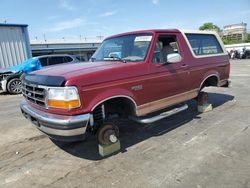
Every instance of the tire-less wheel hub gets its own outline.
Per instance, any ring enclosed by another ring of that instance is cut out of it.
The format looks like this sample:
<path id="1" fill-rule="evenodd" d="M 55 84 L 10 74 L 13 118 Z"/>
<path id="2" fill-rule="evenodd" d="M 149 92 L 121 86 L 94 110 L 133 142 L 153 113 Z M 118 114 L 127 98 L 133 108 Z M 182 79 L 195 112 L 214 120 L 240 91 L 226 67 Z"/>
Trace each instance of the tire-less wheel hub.
<path id="1" fill-rule="evenodd" d="M 118 140 L 119 134 L 119 130 L 117 126 L 112 124 L 104 124 L 104 125 L 100 127 L 97 134 L 98 142 L 103 145 L 113 144 L 117 142 Z"/>

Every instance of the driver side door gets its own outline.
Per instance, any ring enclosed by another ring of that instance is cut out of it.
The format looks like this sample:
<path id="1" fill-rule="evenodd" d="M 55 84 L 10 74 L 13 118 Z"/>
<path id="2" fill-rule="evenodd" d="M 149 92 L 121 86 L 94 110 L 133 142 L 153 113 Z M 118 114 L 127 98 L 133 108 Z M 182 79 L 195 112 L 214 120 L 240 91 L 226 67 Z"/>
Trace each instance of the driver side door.
<path id="1" fill-rule="evenodd" d="M 192 93 L 191 94 L 189 90 L 190 86 L 189 79 L 189 67 L 188 62 L 186 62 L 181 51 L 180 41 L 177 33 L 171 34 L 159 34 L 156 42 L 149 69 L 150 75 L 151 75 L 150 84 L 152 88 L 151 94 L 152 98 L 152 102 L 149 103 L 149 106 L 155 111 L 177 103 L 182 102 L 191 97 Z M 171 63 L 167 62 L 168 60 L 168 55 L 171 54 L 173 55 L 175 53 L 179 53 L 182 57 L 179 62 Z"/>

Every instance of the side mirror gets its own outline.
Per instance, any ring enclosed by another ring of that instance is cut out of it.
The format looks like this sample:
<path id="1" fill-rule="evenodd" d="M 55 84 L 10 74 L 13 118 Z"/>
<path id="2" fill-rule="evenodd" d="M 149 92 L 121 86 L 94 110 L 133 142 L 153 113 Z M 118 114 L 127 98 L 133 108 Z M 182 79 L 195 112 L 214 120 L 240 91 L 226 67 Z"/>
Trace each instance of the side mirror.
<path id="1" fill-rule="evenodd" d="M 181 61 L 182 59 L 181 55 L 178 53 L 170 53 L 172 54 L 168 54 L 167 57 L 167 63 L 177 63 Z"/>

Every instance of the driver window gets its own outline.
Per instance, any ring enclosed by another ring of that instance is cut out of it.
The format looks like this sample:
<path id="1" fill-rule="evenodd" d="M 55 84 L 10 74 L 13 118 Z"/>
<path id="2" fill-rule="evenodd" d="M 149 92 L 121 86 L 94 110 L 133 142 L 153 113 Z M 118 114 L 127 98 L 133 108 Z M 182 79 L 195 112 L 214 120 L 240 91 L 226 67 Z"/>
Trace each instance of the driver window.
<path id="1" fill-rule="evenodd" d="M 175 53 L 179 53 L 179 49 L 178 44 L 176 38 L 176 36 L 170 35 L 162 35 L 164 36 L 159 36 L 157 41 L 156 44 L 154 51 L 153 57 L 152 59 L 152 63 L 166 63 L 167 61 L 167 56 L 170 54 Z"/>

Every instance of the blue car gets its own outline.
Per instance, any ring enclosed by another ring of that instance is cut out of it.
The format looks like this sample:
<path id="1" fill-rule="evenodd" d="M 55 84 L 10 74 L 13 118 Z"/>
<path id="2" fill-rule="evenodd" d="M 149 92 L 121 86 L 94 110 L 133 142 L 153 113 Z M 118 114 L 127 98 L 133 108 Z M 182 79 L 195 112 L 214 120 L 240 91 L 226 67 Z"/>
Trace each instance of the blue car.
<path id="1" fill-rule="evenodd" d="M 76 63 L 80 62 L 78 58 L 76 56 L 68 55 L 46 55 L 42 56 L 34 57 L 32 58 L 27 60 L 21 64 L 4 69 L 0 70 L 0 90 L 3 90 L 4 92 L 8 92 L 12 94 L 20 94 L 22 91 L 20 78 L 23 73 L 30 73 L 30 72 L 42 69 L 43 67 L 65 63 Z"/>

